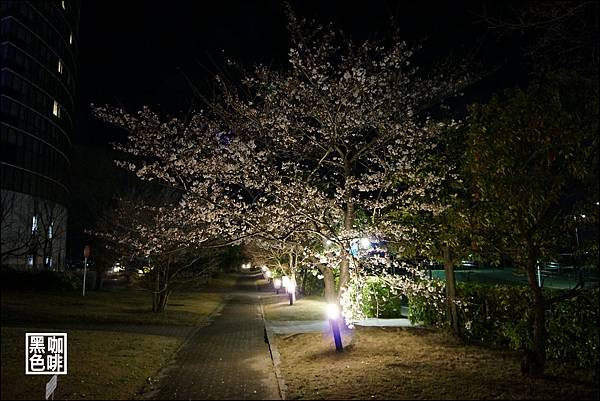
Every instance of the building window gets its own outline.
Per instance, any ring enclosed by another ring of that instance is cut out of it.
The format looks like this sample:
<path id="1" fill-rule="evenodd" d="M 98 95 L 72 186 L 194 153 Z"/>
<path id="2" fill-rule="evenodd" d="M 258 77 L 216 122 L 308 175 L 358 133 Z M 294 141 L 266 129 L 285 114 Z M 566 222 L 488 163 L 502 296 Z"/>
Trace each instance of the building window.
<path id="1" fill-rule="evenodd" d="M 53 104 L 53 115 L 54 115 L 59 118 L 60 118 L 60 106 L 57 101 L 54 101 Z"/>
<path id="2" fill-rule="evenodd" d="M 63 64 L 61 59 L 59 59 L 58 62 L 58 72 L 62 74 L 63 72 Z"/>
<path id="3" fill-rule="evenodd" d="M 36 232 L 37 228 L 38 220 L 37 216 L 34 215 L 32 218 L 32 228 L 31 230 L 32 234 Z"/>
<path id="4" fill-rule="evenodd" d="M 49 240 L 52 239 L 53 235 L 53 223 L 51 223 L 48 228 L 48 238 Z"/>
<path id="5" fill-rule="evenodd" d="M 34 259 L 34 255 L 28 255 L 27 258 L 27 265 L 28 267 L 32 267 L 33 265 Z"/>
<path id="6" fill-rule="evenodd" d="M 71 44 L 72 46 L 73 42 L 73 35 L 74 34 L 70 33 L 69 38 L 69 44 Z"/>
<path id="7" fill-rule="evenodd" d="M 62 0 L 61 3 L 62 8 L 66 10 L 66 5 L 65 0 Z"/>

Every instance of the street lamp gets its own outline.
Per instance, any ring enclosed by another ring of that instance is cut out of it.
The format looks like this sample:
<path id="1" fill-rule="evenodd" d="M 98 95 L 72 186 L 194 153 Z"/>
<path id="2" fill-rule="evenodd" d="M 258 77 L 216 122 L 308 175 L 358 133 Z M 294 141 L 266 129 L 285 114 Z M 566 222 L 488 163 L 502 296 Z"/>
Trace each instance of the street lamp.
<path id="1" fill-rule="evenodd" d="M 328 316 L 336 348 L 336 351 L 340 352 L 343 351 L 343 346 L 341 338 L 340 328 L 339 323 L 339 319 L 340 315 L 338 307 L 336 304 L 328 304 L 326 308 L 327 318 Z"/>

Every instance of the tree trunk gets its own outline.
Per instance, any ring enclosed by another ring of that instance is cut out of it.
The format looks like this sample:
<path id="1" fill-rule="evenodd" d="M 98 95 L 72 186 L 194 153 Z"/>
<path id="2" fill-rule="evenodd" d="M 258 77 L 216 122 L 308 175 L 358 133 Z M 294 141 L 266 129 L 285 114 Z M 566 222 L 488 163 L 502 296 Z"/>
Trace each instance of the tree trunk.
<path id="1" fill-rule="evenodd" d="M 338 303 L 337 294 L 335 288 L 335 284 L 333 271 L 329 267 L 325 266 L 320 266 L 320 270 L 324 276 L 323 281 L 324 279 L 325 291 L 325 298 L 328 303 Z"/>
<path id="2" fill-rule="evenodd" d="M 521 364 L 522 372 L 527 375 L 534 376 L 538 376 L 542 375 L 545 367 L 546 355 L 546 339 L 545 314 L 545 300 L 541 288 L 538 283 L 536 275 L 538 253 L 530 237 L 528 240 L 528 255 L 526 271 L 530 287 L 533 293 L 533 298 L 534 302 L 533 307 L 534 316 L 533 341 L 533 350 L 528 350 L 525 355 Z"/>
<path id="3" fill-rule="evenodd" d="M 350 253 L 346 249 L 342 249 L 342 259 L 340 264 L 340 268 L 339 293 L 341 294 L 348 284 L 350 280 L 349 264 Z M 347 200 L 346 208 L 344 216 L 344 228 L 347 230 L 352 230 L 355 216 L 354 204 L 351 200 L 351 194 L 349 194 Z"/>
<path id="4" fill-rule="evenodd" d="M 455 302 L 456 296 L 456 283 L 453 260 L 452 260 L 448 244 L 444 244 L 442 250 L 443 250 L 444 268 L 446 280 L 447 312 L 448 310 L 448 321 L 455 335 L 460 336 L 460 332 L 457 306 Z"/>
<path id="5" fill-rule="evenodd" d="M 158 312 L 159 310 L 160 298 L 160 270 L 157 266 L 155 269 L 155 283 L 153 295 L 153 304 L 152 311 L 154 312 Z"/>

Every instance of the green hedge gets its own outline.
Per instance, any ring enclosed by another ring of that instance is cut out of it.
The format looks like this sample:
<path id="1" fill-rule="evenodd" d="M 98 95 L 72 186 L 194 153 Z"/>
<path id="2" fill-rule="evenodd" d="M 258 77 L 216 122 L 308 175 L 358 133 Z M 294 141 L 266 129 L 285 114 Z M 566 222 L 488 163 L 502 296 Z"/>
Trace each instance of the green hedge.
<path id="1" fill-rule="evenodd" d="M 70 291 L 81 287 L 81 278 L 73 272 L 58 272 L 45 269 L 33 270 L 29 270 L 15 269 L 3 266 L 1 270 L 1 285 L 3 289 L 18 290 L 39 290 L 62 291 Z M 86 282 L 90 283 L 89 279 L 86 279 Z"/>
<path id="2" fill-rule="evenodd" d="M 506 346 L 516 350 L 529 348 L 532 344 L 533 332 L 533 312 L 531 307 L 533 303 L 529 288 L 524 286 L 490 285 L 471 283 L 457 283 L 458 299 L 467 302 L 467 307 L 459 308 L 464 338 L 468 341 L 495 346 Z M 547 327 L 548 333 L 547 354 L 548 358 L 574 362 L 580 367 L 598 370 L 599 332 L 599 290 L 582 292 L 578 297 L 552 305 L 547 311 Z M 418 321 L 430 326 L 442 326 L 446 324 L 445 308 L 440 308 L 441 312 L 423 298 L 418 296 L 410 296 L 409 301 L 409 318 L 414 322 Z M 555 296 L 558 290 L 545 290 L 545 296 Z"/>

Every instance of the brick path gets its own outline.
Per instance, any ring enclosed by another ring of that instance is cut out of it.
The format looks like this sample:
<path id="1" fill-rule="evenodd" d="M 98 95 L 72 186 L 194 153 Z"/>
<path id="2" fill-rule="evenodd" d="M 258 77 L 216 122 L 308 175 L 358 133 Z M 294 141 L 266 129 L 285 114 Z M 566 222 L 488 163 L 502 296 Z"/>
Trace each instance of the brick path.
<path id="1" fill-rule="evenodd" d="M 152 397 L 156 399 L 280 399 L 278 387 L 268 347 L 265 341 L 264 325 L 260 309 L 259 295 L 264 291 L 257 283 L 258 276 L 242 276 L 238 281 L 238 285 L 229 302 L 210 325 L 200 329 L 178 353 L 170 365 L 164 369 Z"/>

